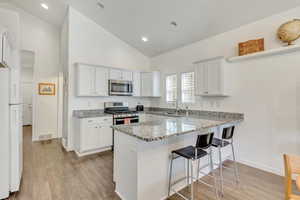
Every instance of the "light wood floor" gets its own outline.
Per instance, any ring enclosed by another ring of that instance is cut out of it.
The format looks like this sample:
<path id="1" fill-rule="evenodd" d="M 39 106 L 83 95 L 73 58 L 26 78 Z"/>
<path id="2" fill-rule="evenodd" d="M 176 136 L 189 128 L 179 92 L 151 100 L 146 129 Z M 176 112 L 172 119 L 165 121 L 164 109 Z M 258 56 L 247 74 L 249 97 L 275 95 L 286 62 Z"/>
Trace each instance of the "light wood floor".
<path id="1" fill-rule="evenodd" d="M 24 127 L 24 170 L 21 188 L 20 192 L 11 195 L 10 200 L 121 200 L 114 192 L 114 186 L 112 182 L 112 163 L 113 161 L 111 152 L 90 156 L 87 158 L 79 159 L 72 153 L 68 153 L 63 150 L 58 140 L 53 140 L 50 142 L 31 142 L 31 127 Z M 266 172 L 243 165 L 239 165 L 241 183 L 239 187 L 230 183 L 226 184 L 224 200 L 283 200 L 283 178 Z M 196 200 L 206 200 L 215 199 L 213 191 L 209 188 L 201 184 L 195 183 L 196 187 L 195 192 L 196 196 Z M 173 196 L 168 200 L 182 200 L 177 196 Z M 231 171 L 225 170 L 225 176 L 229 177 Z M 187 190 L 182 191 L 187 193 Z"/>

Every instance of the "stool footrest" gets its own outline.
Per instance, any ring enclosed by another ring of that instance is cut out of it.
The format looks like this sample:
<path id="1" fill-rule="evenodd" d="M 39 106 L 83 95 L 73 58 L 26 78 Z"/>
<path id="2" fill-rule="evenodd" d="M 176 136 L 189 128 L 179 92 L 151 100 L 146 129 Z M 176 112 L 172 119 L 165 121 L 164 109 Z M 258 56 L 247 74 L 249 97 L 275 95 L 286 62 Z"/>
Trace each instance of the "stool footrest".
<path id="1" fill-rule="evenodd" d="M 228 169 L 231 170 L 235 170 L 235 169 L 228 167 L 227 167 L 222 164 L 222 168 Z M 215 166 L 220 166 L 220 164 L 218 163 L 214 163 Z"/>
<path id="2" fill-rule="evenodd" d="M 182 198 L 186 200 L 190 200 L 190 199 L 184 196 L 184 195 L 177 191 L 172 189 L 173 192 L 178 195 Z"/>
<path id="3" fill-rule="evenodd" d="M 214 188 L 214 186 L 203 181 L 199 179 L 198 180 L 199 182 L 209 187 Z"/>

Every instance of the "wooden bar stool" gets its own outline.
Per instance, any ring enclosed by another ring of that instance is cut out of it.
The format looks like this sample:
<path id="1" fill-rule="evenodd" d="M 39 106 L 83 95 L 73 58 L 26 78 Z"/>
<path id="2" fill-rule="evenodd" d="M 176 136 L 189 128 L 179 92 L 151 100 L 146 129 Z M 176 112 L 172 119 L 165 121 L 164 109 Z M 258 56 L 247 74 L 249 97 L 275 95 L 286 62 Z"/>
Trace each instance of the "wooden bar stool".
<path id="1" fill-rule="evenodd" d="M 214 133 L 207 133 L 209 134 L 198 135 L 196 145 L 194 146 L 190 146 L 179 149 L 172 151 L 171 156 L 169 176 L 169 180 L 168 197 L 170 196 L 171 190 L 175 193 L 177 194 L 184 199 L 190 200 L 194 200 L 194 183 L 193 185 L 194 180 L 196 180 L 194 177 L 193 170 L 193 165 L 194 161 L 198 161 L 197 179 L 199 178 L 199 167 L 200 159 L 204 157 L 208 156 L 210 169 L 212 171 L 214 180 L 214 185 L 211 185 L 199 180 L 197 180 L 208 186 L 213 187 L 214 187 L 217 198 L 219 198 L 218 195 L 217 185 L 216 184 L 217 182 L 213 172 L 213 168 L 212 149 L 211 147 Z M 185 158 L 187 161 L 187 173 L 186 177 L 180 179 L 175 181 L 172 184 L 172 180 L 173 160 L 179 158 L 180 157 Z M 178 191 L 171 189 L 173 188 L 171 187 L 186 179 L 187 181 L 187 187 L 190 183 L 190 179 L 191 181 L 191 193 L 190 198 L 187 197 L 182 194 Z"/>
<path id="2" fill-rule="evenodd" d="M 300 196 L 292 193 L 292 175 L 300 175 L 300 158 L 299 156 L 291 155 L 286 155 L 285 153 L 284 157 L 285 173 L 285 200 L 300 200 Z M 298 190 L 300 191 L 300 176 L 298 176 L 296 180 L 296 185 Z"/>
<path id="3" fill-rule="evenodd" d="M 219 162 L 217 165 L 219 166 L 220 176 L 220 188 L 222 196 L 224 194 L 223 187 L 224 183 L 223 172 L 223 168 L 227 168 L 223 166 L 223 159 L 222 149 L 225 147 L 230 145 L 231 147 L 232 154 L 228 156 L 228 157 L 232 156 L 234 163 L 234 173 L 237 185 L 239 182 L 238 168 L 236 160 L 234 147 L 233 142 L 233 137 L 235 128 L 234 126 L 230 126 L 230 127 L 223 128 L 222 135 L 221 139 L 217 138 L 214 138 L 212 144 L 212 146 L 217 148 L 219 153 Z"/>

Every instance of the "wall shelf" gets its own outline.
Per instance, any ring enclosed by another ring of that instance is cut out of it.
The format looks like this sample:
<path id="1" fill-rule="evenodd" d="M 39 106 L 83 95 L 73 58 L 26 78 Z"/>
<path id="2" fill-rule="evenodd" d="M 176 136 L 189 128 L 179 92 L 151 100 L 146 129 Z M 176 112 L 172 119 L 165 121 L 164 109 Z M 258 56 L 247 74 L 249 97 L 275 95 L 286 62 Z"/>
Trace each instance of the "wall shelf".
<path id="1" fill-rule="evenodd" d="M 258 58 L 262 57 L 266 57 L 274 55 L 280 55 L 294 52 L 299 51 L 300 51 L 300 46 L 298 45 L 291 45 L 293 46 L 288 46 L 275 49 L 273 49 L 261 52 L 250 54 L 242 56 L 238 56 L 227 58 L 227 61 L 230 62 L 238 62 L 246 60 Z"/>

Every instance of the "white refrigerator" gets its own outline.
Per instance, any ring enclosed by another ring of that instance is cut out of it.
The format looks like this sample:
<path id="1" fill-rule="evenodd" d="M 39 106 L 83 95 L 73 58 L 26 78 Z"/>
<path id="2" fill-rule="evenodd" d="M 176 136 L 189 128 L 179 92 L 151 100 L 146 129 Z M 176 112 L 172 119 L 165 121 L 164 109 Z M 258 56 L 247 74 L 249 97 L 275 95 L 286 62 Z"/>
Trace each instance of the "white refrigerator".
<path id="1" fill-rule="evenodd" d="M 23 139 L 22 124 L 22 105 L 20 95 L 20 80 L 19 71 L 6 68 L 0 68 L 0 119 L 1 123 L 0 136 L 0 156 L 1 160 L 0 169 L 0 199 L 7 198 L 10 192 L 14 192 L 19 190 L 22 175 L 23 161 L 23 145 L 22 137 Z"/>

